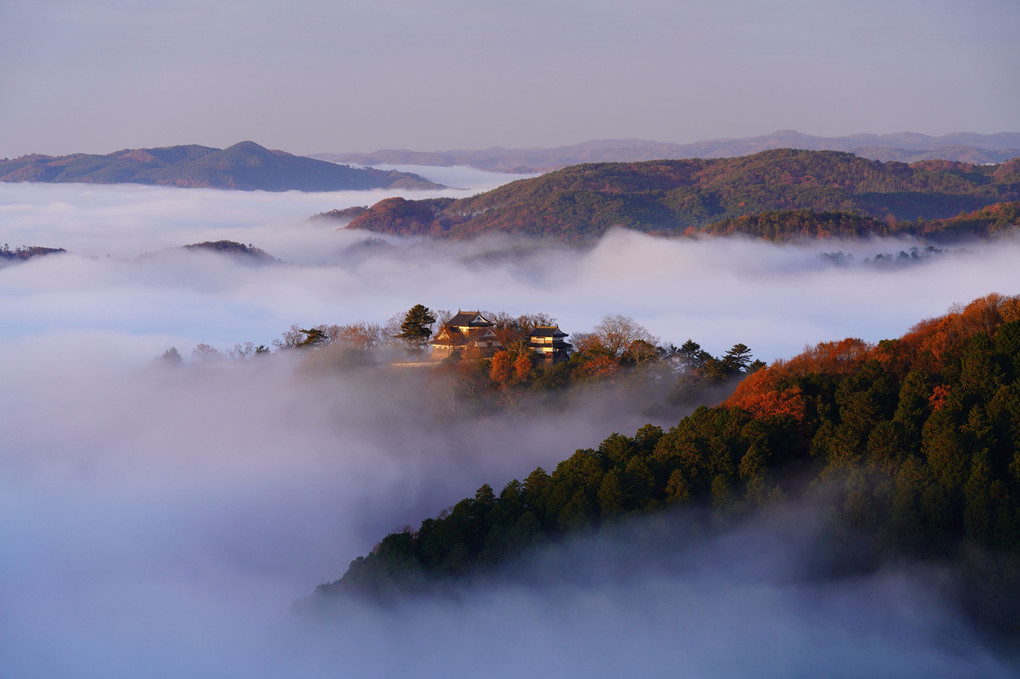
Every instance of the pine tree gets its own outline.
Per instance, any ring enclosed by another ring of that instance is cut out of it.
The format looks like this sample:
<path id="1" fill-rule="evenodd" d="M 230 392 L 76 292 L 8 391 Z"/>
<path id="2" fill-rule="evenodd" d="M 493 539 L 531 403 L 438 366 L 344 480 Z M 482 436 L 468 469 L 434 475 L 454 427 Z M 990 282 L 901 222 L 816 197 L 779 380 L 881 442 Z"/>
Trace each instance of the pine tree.
<path id="1" fill-rule="evenodd" d="M 411 352 L 418 356 L 423 352 L 432 335 L 432 325 L 437 320 L 428 307 L 421 304 L 416 304 L 407 312 L 401 325 L 401 333 L 396 336 L 406 342 Z"/>

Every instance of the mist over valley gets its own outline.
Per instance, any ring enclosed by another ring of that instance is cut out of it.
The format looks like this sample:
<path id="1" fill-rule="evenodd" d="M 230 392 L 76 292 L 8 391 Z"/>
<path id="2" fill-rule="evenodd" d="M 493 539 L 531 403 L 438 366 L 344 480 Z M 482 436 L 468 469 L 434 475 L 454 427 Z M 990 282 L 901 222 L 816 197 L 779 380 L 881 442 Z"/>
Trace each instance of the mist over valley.
<path id="1" fill-rule="evenodd" d="M 108 0 L 3 0 L 0 4 L 0 598 L 0 676 L 37 679 L 435 677 L 1014 677 L 1020 675 L 1020 162 L 1020 46 L 1016 0 L 714 3 L 657 0 L 535 3 L 112 2 Z"/>
<path id="2" fill-rule="evenodd" d="M 469 671 L 483 661 L 491 677 L 518 674 L 534 656 L 552 670 L 603 675 L 642 665 L 650 675 L 719 670 L 723 675 L 824 672 L 833 676 L 1008 676 L 1013 668 L 938 593 L 939 575 L 908 565 L 859 580 L 815 583 L 798 559 L 812 548 L 811 508 L 713 537 L 691 534 L 689 551 L 635 568 L 626 531 L 534 554 L 529 577 L 467 585 L 456 596 L 410 600 L 392 609 L 356 608 L 320 621 L 292 615 L 291 608 L 394 530 L 438 513 L 486 482 L 495 487 L 556 463 L 618 431 L 628 435 L 647 422 L 671 427 L 686 409 L 650 410 L 624 380 L 556 394 L 554 408 L 472 410 L 419 371 L 326 364 L 272 346 L 293 325 L 384 323 L 419 302 L 435 309 L 549 314 L 570 335 L 588 332 L 607 316 L 626 315 L 663 344 L 693 339 L 715 356 L 740 341 L 763 361 L 792 356 L 808 344 L 855 335 L 871 343 L 901 335 L 918 321 L 993 291 L 1013 292 L 1018 243 L 1010 238 L 946 249 L 938 255 L 885 267 L 875 257 L 924 246 L 911 239 L 875 239 L 787 245 L 739 239 L 671 240 L 615 229 L 591 248 L 579 249 L 505 238 L 444 242 L 366 234 L 307 217 L 321 211 L 366 204 L 364 193 L 234 192 L 135 186 L 1 184 L 4 241 L 68 250 L 0 266 L 0 353 L 5 357 L 0 407 L 4 438 L 0 466 L 2 608 L 0 655 L 13 675 L 99 677 L 126 675 L 325 676 L 373 670 L 388 676 L 428 676 Z M 456 197 L 493 187 L 507 178 L 459 169 L 440 180 L 453 188 L 430 195 Z M 261 264 L 187 244 L 222 241 L 251 244 L 279 260 Z M 249 342 L 275 349 L 269 357 L 228 360 L 230 348 Z M 184 359 L 175 370 L 156 361 L 172 346 Z M 216 348 L 223 360 L 204 361 L 198 345 Z"/>

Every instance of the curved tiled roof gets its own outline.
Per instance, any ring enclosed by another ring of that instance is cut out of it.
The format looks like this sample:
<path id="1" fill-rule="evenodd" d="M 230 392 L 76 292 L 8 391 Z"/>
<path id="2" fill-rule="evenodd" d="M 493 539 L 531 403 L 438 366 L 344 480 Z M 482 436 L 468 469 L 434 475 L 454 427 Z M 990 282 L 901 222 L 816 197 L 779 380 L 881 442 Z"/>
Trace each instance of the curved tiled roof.
<path id="1" fill-rule="evenodd" d="M 495 325 L 483 316 L 480 311 L 463 311 L 459 310 L 457 314 L 450 319 L 445 325 L 450 326 L 459 326 L 486 327 Z"/>
<path id="2" fill-rule="evenodd" d="M 533 337 L 565 337 L 569 334 L 564 332 L 558 326 L 538 326 L 531 331 L 530 335 Z"/>

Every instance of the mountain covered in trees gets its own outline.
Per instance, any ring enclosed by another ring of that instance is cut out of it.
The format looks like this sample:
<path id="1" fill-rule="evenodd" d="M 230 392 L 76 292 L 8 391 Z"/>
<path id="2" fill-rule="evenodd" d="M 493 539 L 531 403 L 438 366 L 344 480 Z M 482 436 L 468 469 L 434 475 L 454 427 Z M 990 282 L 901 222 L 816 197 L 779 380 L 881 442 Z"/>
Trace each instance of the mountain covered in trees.
<path id="1" fill-rule="evenodd" d="M 918 324 L 902 337 L 873 345 L 854 338 L 820 344 L 795 357 L 751 371 L 721 405 L 700 408 L 667 431 L 648 424 L 631 435 L 612 434 L 595 449 L 577 450 L 549 472 L 539 467 L 522 480 L 509 481 L 498 492 L 488 484 L 438 516 L 386 536 L 368 555 L 355 559 L 341 579 L 317 588 L 315 600 L 325 602 L 348 596 L 384 601 L 486 575 L 539 547 L 575 535 L 591 534 L 636 518 L 688 510 L 709 529 L 796 503 L 812 503 L 825 518 L 828 562 L 845 574 L 872 572 L 900 559 L 958 563 L 969 588 L 960 605 L 989 628 L 1020 639 L 1020 362 L 1020 298 L 991 295 Z M 655 549 L 669 549 L 668 538 L 657 537 Z"/>
<path id="2" fill-rule="evenodd" d="M 946 219 L 1001 203 L 1020 200 L 1020 157 L 998 165 L 983 166 L 945 161 L 926 161 L 910 164 L 874 161 L 841 152 L 780 149 L 737 158 L 584 164 L 517 181 L 469 198 L 410 200 L 396 198 L 384 199 L 350 222 L 349 227 L 387 233 L 461 239 L 491 233 L 557 238 L 578 243 L 597 238 L 614 225 L 656 234 L 680 234 L 719 222 L 775 211 L 803 211 L 847 214 L 885 222 L 889 231 L 897 221 Z M 860 221 L 854 228 L 881 230 L 874 222 Z"/>
<path id="3" fill-rule="evenodd" d="M 742 156 L 778 148 L 843 151 L 874 160 L 908 162 L 932 159 L 940 159 L 977 164 L 1000 163 L 1020 155 L 1020 133 L 979 134 L 957 133 L 937 137 L 911 132 L 884 135 L 860 134 L 837 137 L 823 137 L 804 134 L 789 130 L 780 130 L 767 135 L 744 138 L 707 140 L 688 144 L 677 144 L 633 139 L 589 141 L 579 144 L 549 148 L 510 149 L 495 147 L 479 150 L 459 150 L 428 152 L 393 149 L 364 153 L 325 153 L 312 156 L 326 160 L 363 165 L 403 164 L 408 165 L 469 166 L 484 170 L 513 173 L 535 173 L 546 172 L 577 164 L 597 162 L 636 162 L 661 159 L 714 158 Z"/>
<path id="4" fill-rule="evenodd" d="M 198 145 L 188 145 L 143 149 L 128 149 L 105 155 L 77 154 L 59 157 L 36 155 L 0 160 L 0 182 L 30 182 L 119 184 L 124 183 L 229 189 L 279 191 L 294 190 L 309 191 L 362 190 L 378 188 L 430 189 L 441 187 L 417 175 L 401 172 L 352 167 L 268 149 L 247 140 L 222 150 Z"/>
<path id="5" fill-rule="evenodd" d="M 260 248 L 250 244 L 246 245 L 235 241 L 225 240 L 209 241 L 185 245 L 183 249 L 189 251 L 203 251 L 232 257 L 240 261 L 245 261 L 262 264 L 269 263 L 277 263 L 281 261 Z"/>
<path id="6" fill-rule="evenodd" d="M 842 212 L 818 212 L 810 210 L 786 210 L 772 211 L 719 221 L 699 229 L 693 228 L 686 230 L 684 235 L 705 236 L 721 236 L 740 235 L 778 242 L 784 242 L 817 238 L 856 238 L 876 236 L 911 236 L 934 242 L 953 242 L 994 237 L 1010 232 L 1020 226 L 1020 202 L 996 203 L 978 210 L 943 219 L 923 219 L 901 222 L 891 219 L 882 220 L 858 214 Z"/>

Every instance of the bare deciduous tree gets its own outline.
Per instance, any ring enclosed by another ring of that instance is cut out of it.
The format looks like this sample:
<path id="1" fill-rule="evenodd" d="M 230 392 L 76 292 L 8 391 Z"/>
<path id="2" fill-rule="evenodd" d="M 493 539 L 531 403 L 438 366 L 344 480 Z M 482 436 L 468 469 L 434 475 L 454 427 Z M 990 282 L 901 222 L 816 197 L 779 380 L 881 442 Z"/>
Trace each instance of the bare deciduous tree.
<path id="1" fill-rule="evenodd" d="M 589 333 L 574 334 L 573 342 L 578 349 L 587 353 L 604 353 L 615 359 L 619 359 L 634 343 L 642 343 L 653 346 L 658 343 L 658 339 L 651 335 L 645 328 L 629 317 L 618 315 L 603 317 L 599 324 Z"/>
<path id="2" fill-rule="evenodd" d="M 256 346 L 250 341 L 243 344 L 235 344 L 229 351 L 230 357 L 236 360 L 242 360 L 254 354 L 256 350 Z"/>
<path id="3" fill-rule="evenodd" d="M 214 347 L 208 344 L 200 343 L 193 348 L 192 355 L 197 360 L 206 362 L 213 361 L 217 361 L 223 358 L 222 354 Z"/>

